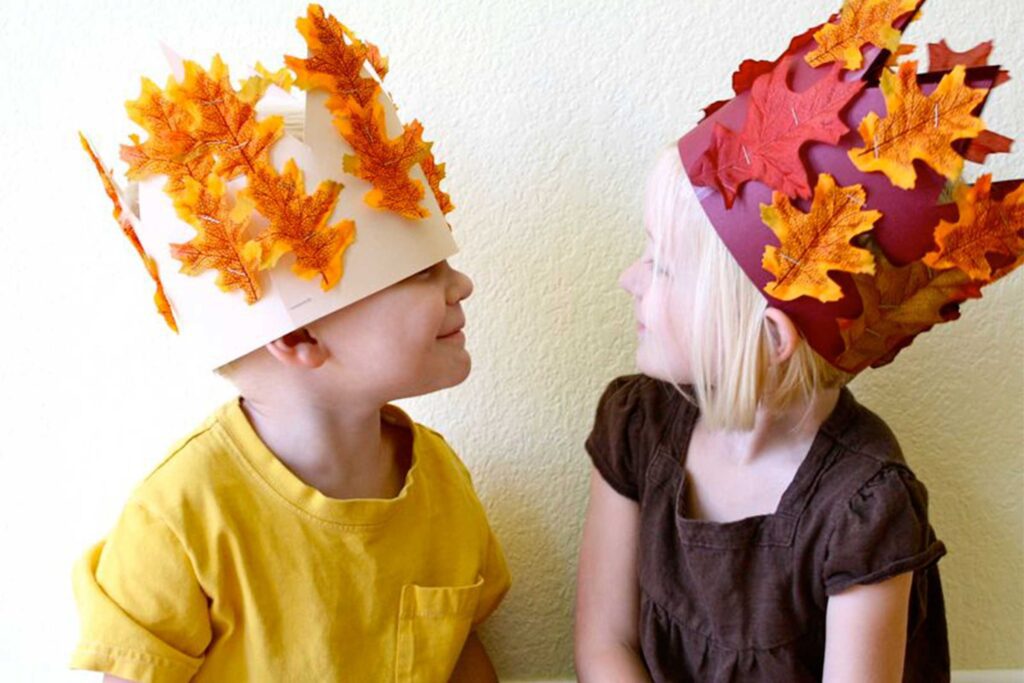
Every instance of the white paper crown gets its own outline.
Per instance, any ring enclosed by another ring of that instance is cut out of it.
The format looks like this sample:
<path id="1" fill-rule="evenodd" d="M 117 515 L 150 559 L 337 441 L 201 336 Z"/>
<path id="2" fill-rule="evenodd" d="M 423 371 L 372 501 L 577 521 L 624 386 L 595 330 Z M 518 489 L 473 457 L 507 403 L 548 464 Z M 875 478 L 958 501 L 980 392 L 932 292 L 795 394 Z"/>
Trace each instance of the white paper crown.
<path id="1" fill-rule="evenodd" d="M 219 57 L 209 71 L 169 54 L 174 76 L 164 91 L 145 79 L 141 99 L 128 103 L 129 113 L 151 136 L 122 147 L 122 158 L 129 163 L 128 180 L 138 180 L 138 212 L 83 139 L 115 204 L 115 214 L 157 283 L 156 305 L 207 367 L 218 367 L 296 329 L 374 293 L 456 253 L 457 248 L 444 215 L 452 206 L 438 185 L 445 172 L 435 162 L 417 121 L 403 127 L 387 94 L 379 84 L 388 67 L 374 46 L 363 42 L 314 4 L 298 24 L 310 47 L 307 59 L 286 58 L 302 93 L 292 94 L 292 77 L 285 69 L 273 75 L 262 68 L 235 90 Z"/>

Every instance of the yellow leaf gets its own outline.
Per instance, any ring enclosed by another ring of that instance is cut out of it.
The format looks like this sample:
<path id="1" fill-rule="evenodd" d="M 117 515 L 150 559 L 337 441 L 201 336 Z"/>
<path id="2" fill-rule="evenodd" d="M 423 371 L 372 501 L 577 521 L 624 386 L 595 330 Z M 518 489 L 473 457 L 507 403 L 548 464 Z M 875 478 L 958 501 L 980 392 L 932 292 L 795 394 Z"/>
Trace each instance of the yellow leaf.
<path id="1" fill-rule="evenodd" d="M 842 61 L 846 70 L 859 70 L 863 64 L 862 47 L 868 43 L 895 53 L 903 32 L 893 27 L 893 23 L 901 17 L 915 10 L 920 0 L 846 0 L 841 10 L 838 23 L 826 23 L 814 36 L 819 47 L 806 56 L 807 63 L 816 68 L 832 62 Z"/>
<path id="2" fill-rule="evenodd" d="M 936 171 L 950 179 L 956 179 L 962 172 L 963 158 L 952 146 L 956 140 L 975 137 L 985 130 L 985 123 L 972 113 L 984 100 L 987 90 L 970 88 L 965 85 L 965 67 L 958 66 L 943 78 L 931 95 L 924 95 L 917 82 L 917 64 L 913 61 L 902 63 L 897 74 L 883 70 L 881 77 L 881 88 L 886 100 L 887 113 L 884 119 L 872 112 L 862 120 L 859 130 L 866 146 L 850 150 L 849 155 L 855 166 L 863 172 L 879 171 L 885 174 L 895 186 L 911 190 L 916 184 L 917 174 L 913 164 L 915 160 L 923 161 Z"/>
<path id="3" fill-rule="evenodd" d="M 962 185 L 957 187 L 954 195 L 959 208 L 959 217 L 955 223 L 942 220 L 935 230 L 935 240 L 939 250 L 925 254 L 923 261 L 932 268 L 958 268 L 976 280 L 987 282 L 993 280 L 993 272 L 987 256 L 994 253 L 1006 259 L 1019 260 L 1024 254 L 1024 183 L 1001 200 L 994 199 L 991 195 L 992 176 L 986 173 L 972 186 Z"/>
<path id="4" fill-rule="evenodd" d="M 881 216 L 881 212 L 861 210 L 867 198 L 862 186 L 837 187 L 834 177 L 823 173 L 818 179 L 810 212 L 805 214 L 794 207 L 785 195 L 774 191 L 772 205 L 761 205 L 762 220 L 780 238 L 780 247 L 766 245 L 762 266 L 776 278 L 765 286 L 765 291 L 779 300 L 790 301 L 802 296 L 809 296 L 824 302 L 838 301 L 843 295 L 841 287 L 829 277 L 828 271 L 837 270 L 852 273 L 874 273 L 874 259 L 870 252 L 850 244 L 853 237 L 870 230 Z"/>

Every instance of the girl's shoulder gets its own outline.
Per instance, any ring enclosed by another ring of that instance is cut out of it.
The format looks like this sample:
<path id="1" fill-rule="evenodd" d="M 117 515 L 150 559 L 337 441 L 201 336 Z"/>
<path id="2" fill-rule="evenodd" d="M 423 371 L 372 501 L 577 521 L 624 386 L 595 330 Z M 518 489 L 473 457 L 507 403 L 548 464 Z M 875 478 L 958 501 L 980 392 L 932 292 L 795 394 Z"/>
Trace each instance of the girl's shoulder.
<path id="1" fill-rule="evenodd" d="M 586 442 L 586 448 L 596 468 L 613 488 L 621 494 L 634 500 L 639 500 L 640 479 L 652 454 L 666 443 L 671 441 L 680 422 L 685 420 L 692 407 L 676 387 L 642 374 L 635 374 L 616 378 L 609 383 L 598 402 L 592 430 Z"/>

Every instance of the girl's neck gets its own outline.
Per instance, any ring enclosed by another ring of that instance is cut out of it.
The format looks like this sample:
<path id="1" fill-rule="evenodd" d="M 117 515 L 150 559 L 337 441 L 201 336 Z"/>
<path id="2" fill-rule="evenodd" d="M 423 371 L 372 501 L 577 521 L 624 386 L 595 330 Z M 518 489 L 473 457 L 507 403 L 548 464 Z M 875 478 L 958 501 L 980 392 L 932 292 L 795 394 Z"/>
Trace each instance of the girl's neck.
<path id="1" fill-rule="evenodd" d="M 753 429 L 745 431 L 709 430 L 699 419 L 694 428 L 694 435 L 705 444 L 713 444 L 722 457 L 727 457 L 732 464 L 739 466 L 748 465 L 769 455 L 782 453 L 794 457 L 794 451 L 806 455 L 806 448 L 813 440 L 822 424 L 836 407 L 841 390 L 837 388 L 816 392 L 808 401 L 795 403 L 781 410 L 769 410 L 762 406 L 758 408 Z"/>
<path id="2" fill-rule="evenodd" d="M 346 401 L 331 405 L 319 405 L 315 401 L 298 399 L 284 392 L 246 394 L 240 405 L 256 433 L 277 458 L 304 482 L 329 497 L 342 499 L 361 498 L 391 498 L 397 495 L 404 484 L 409 446 L 405 431 L 384 421 L 381 414 L 382 406 L 372 402 Z"/>

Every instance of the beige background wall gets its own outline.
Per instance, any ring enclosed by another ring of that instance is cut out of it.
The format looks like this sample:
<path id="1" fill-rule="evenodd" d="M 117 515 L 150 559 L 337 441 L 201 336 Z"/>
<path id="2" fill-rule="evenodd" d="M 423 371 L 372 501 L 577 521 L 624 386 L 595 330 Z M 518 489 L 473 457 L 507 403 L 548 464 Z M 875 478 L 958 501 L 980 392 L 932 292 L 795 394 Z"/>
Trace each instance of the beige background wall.
<path id="1" fill-rule="evenodd" d="M 576 551 L 589 466 L 581 446 L 603 384 L 632 368 L 633 337 L 630 305 L 614 281 L 641 246 L 640 203 L 642 181 L 657 153 L 696 121 L 699 108 L 727 94 L 730 72 L 745 57 L 775 58 L 793 34 L 822 19 L 834 4 L 808 0 L 437 0 L 351 0 L 327 5 L 391 56 L 390 87 L 405 117 L 420 117 L 449 171 L 448 187 L 460 209 L 451 217 L 464 250 L 455 262 L 476 278 L 477 292 L 467 305 L 475 372 L 463 387 L 408 403 L 419 419 L 445 432 L 469 464 L 509 556 L 517 582 L 505 605 L 486 629 L 485 639 L 504 678 L 558 678 L 571 676 L 571 619 Z M 150 289 L 138 263 L 108 216 L 109 206 L 77 145 L 75 129 L 88 130 L 108 157 L 131 130 L 120 103 L 138 94 L 138 74 L 166 74 L 155 40 L 164 39 L 183 53 L 207 61 L 216 48 L 236 68 L 259 59 L 270 67 L 303 48 L 291 22 L 305 7 L 299 2 L 188 0 L 126 3 L 107 1 L 0 5 L 0 50 L 5 104 L 0 112 L 4 172 L 0 186 L 3 307 L 0 366 L 0 679 L 61 681 L 77 627 L 67 575 L 78 552 L 108 529 L 130 489 L 175 439 L 231 394 L 218 379 L 183 365 L 176 344 L 150 309 Z M 856 380 L 857 395 L 890 422 L 932 495 L 933 523 L 951 551 L 943 563 L 956 668 L 1024 668 L 1024 375 L 1024 273 L 966 307 L 963 320 L 920 338 L 893 366 Z M 1018 0 L 931 0 L 909 39 L 919 44 L 946 36 L 958 50 L 995 37 L 998 57 L 1024 77 L 1024 22 Z M 994 95 L 987 118 L 994 129 L 1016 137 L 1023 135 L 1024 80 L 1015 80 Z M 998 176 L 1024 175 L 1020 153 L 992 165 Z"/>

